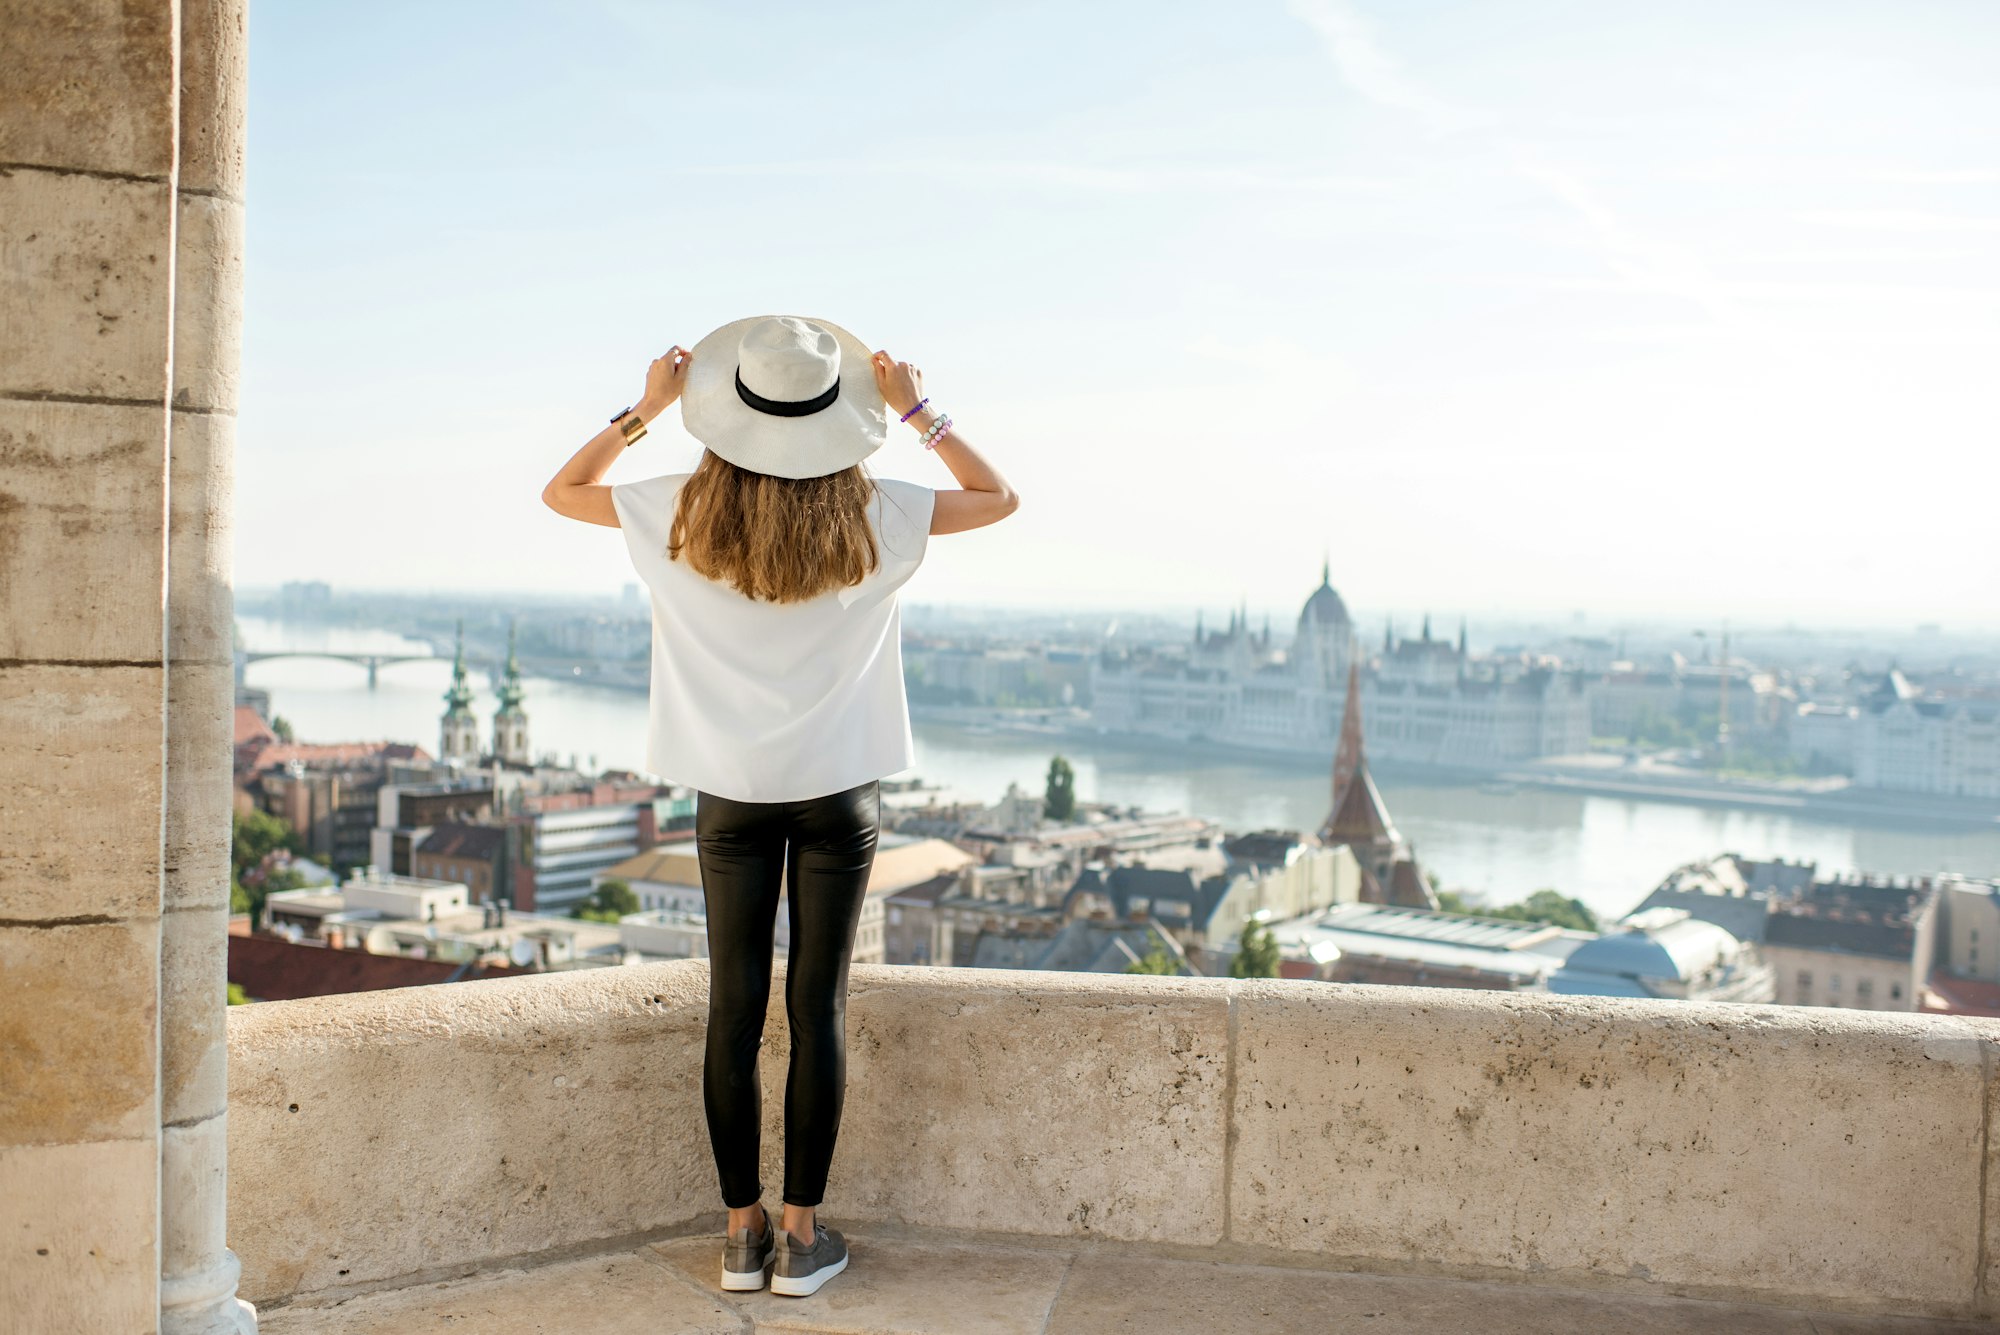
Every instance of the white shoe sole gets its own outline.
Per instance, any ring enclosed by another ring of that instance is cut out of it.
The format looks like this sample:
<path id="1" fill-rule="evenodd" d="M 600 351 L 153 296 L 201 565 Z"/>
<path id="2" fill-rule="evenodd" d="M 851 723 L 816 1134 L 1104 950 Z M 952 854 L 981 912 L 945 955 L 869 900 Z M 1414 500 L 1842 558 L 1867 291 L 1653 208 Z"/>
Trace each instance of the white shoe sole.
<path id="1" fill-rule="evenodd" d="M 765 1288 L 768 1266 L 753 1272 L 736 1272 L 723 1268 L 721 1279 L 721 1288 L 730 1291 L 755 1291 Z"/>
<path id="2" fill-rule="evenodd" d="M 846 1268 L 848 1257 L 843 1255 L 839 1261 L 820 1269 L 805 1277 L 787 1277 L 773 1274 L 770 1279 L 770 1289 L 774 1293 L 790 1296 L 806 1296 L 815 1292 L 828 1280 Z"/>

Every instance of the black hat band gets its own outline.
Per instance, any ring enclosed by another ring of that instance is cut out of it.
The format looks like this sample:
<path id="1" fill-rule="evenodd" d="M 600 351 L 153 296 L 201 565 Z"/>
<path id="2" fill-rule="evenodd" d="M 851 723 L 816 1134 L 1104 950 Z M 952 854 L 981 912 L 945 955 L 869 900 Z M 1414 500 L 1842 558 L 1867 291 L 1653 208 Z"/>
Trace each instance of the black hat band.
<path id="1" fill-rule="evenodd" d="M 748 388 L 741 379 L 739 366 L 734 378 L 736 391 L 744 403 L 759 412 L 782 417 L 798 417 L 814 414 L 832 405 L 839 397 L 840 383 L 838 376 L 826 391 L 808 400 L 787 402 L 764 398 Z"/>

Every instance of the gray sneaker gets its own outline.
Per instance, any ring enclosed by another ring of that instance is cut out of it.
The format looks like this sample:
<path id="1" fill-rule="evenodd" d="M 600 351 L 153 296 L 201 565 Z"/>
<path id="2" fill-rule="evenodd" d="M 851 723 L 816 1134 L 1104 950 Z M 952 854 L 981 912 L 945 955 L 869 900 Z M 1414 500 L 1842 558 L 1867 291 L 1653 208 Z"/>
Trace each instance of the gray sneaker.
<path id="1" fill-rule="evenodd" d="M 813 1246 L 802 1247 L 788 1230 L 782 1227 L 775 1229 L 778 1245 L 770 1280 L 772 1293 L 794 1296 L 810 1295 L 847 1266 L 848 1251 L 843 1234 L 815 1221 Z"/>
<path id="2" fill-rule="evenodd" d="M 783 1231 L 775 1227 L 765 1210 L 762 1237 L 754 1237 L 749 1225 L 738 1229 L 726 1241 L 723 1259 L 721 1286 L 724 1290 L 737 1291 L 761 1290 L 765 1286 L 766 1276 L 774 1258 L 777 1234 Z"/>

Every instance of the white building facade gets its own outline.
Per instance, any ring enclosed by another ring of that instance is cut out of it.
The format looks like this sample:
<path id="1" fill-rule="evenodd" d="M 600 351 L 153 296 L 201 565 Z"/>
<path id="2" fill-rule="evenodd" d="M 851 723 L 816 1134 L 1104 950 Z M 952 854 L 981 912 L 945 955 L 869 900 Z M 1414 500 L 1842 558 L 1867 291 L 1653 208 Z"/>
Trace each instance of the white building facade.
<path id="1" fill-rule="evenodd" d="M 1102 731 L 1192 740 L 1291 754 L 1330 755 L 1341 729 L 1347 668 L 1359 651 L 1351 618 L 1323 568 L 1321 583 L 1304 604 L 1290 645 L 1276 649 L 1269 626 L 1252 632 L 1243 613 L 1233 614 L 1227 631 L 1197 633 L 1187 655 L 1094 660 L 1091 671 L 1092 719 Z M 1463 627 L 1456 643 L 1432 638 L 1427 620 L 1420 638 L 1386 642 L 1378 660 L 1362 662 L 1361 706 L 1368 754 L 1387 761 L 1470 769 L 1490 768 L 1542 756 L 1586 752 L 1590 742 L 1590 700 L 1583 676 L 1550 663 L 1507 660 L 1474 663 L 1466 651 Z"/>

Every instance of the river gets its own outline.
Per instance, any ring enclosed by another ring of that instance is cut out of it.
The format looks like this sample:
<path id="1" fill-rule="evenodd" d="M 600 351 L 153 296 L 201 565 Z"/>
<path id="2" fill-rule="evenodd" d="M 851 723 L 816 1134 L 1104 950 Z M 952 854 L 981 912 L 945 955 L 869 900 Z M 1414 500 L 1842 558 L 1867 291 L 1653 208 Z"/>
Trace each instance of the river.
<path id="1" fill-rule="evenodd" d="M 1627 913 L 1672 867 L 1720 852 L 1817 861 L 1822 868 L 1896 875 L 1952 871 L 1979 876 L 2000 876 L 2000 832 L 1933 832 L 1836 822 L 1793 815 L 1523 789 L 1503 794 L 1468 785 L 1408 780 L 1389 772 L 1376 776 L 1391 815 L 1426 867 L 1477 901 L 1505 904 L 1545 886 L 1579 898 L 1603 918 Z M 1075 768 L 1078 797 L 1159 811 L 1178 810 L 1214 819 L 1232 831 L 1268 827 L 1315 829 L 1328 812 L 1329 775 L 1300 765 L 1193 758 L 1109 741 L 969 731 L 963 727 L 919 720 L 913 724 L 919 762 L 908 774 L 976 799 L 994 801 L 1011 781 L 1039 792 L 1051 756 L 1060 750 Z M 252 664 L 246 680 L 271 692 L 273 711 L 289 721 L 302 742 L 388 740 L 418 743 L 435 754 L 450 663 L 436 660 L 384 667 L 372 692 L 361 667 L 329 660 L 281 659 Z M 532 747 L 587 768 L 641 768 L 647 705 L 644 695 L 531 676 L 525 684 Z M 244 646 L 251 651 L 423 652 L 426 646 L 390 633 L 320 627 L 238 616 Z M 495 704 L 485 680 L 475 673 L 473 710 L 487 730 Z"/>

